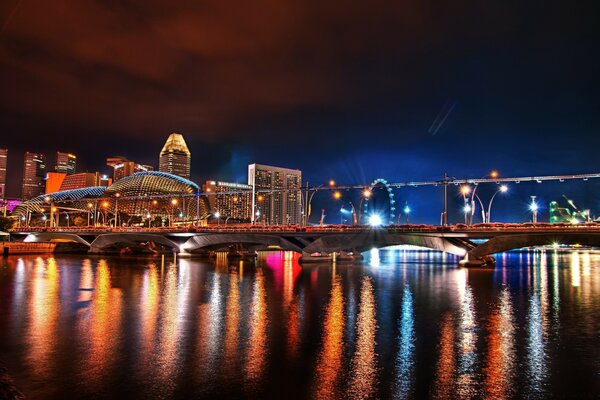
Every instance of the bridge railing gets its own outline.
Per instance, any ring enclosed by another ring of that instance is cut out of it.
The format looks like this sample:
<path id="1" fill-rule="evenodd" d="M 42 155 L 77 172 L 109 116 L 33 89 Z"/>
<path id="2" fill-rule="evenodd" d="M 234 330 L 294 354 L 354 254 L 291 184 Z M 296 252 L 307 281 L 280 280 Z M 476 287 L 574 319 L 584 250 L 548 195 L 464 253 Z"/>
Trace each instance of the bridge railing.
<path id="1" fill-rule="evenodd" d="M 303 227 L 296 225 L 253 225 L 247 224 L 225 225 L 174 227 L 106 227 L 84 226 L 60 227 L 28 227 L 14 228 L 10 232 L 19 233 L 49 232 L 101 234 L 102 233 L 230 233 L 295 233 L 299 232 L 316 233 L 324 233 L 365 232 L 378 229 L 393 233 L 402 233 L 417 232 L 428 233 L 451 232 L 479 232 L 502 231 L 506 232 L 561 231 L 600 230 L 600 222 L 586 222 L 577 224 L 561 223 L 541 223 L 484 223 L 472 225 L 459 224 L 447 226 L 442 226 L 418 224 L 393 225 L 375 228 L 364 225 L 332 225 Z"/>

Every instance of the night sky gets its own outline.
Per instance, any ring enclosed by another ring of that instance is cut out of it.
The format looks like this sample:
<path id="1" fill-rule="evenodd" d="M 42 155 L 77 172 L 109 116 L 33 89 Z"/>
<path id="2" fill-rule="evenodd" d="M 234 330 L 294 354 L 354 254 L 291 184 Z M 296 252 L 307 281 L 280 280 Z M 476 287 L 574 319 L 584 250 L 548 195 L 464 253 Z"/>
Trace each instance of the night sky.
<path id="1" fill-rule="evenodd" d="M 192 178 L 198 182 L 211 178 L 244 181 L 248 162 L 256 162 L 302 169 L 306 180 L 316 184 L 332 178 L 341 183 L 363 183 L 381 177 L 394 181 L 440 179 L 445 171 L 452 176 L 478 178 L 496 168 L 504 176 L 599 172 L 600 85 L 597 12 L 591 2 L 463 1 L 442 2 L 410 1 L 329 2 L 306 0 L 295 2 L 269 1 L 234 2 L 220 1 L 75 1 L 7 0 L 0 2 L 0 146 L 9 148 L 9 195 L 18 196 L 24 150 L 54 153 L 57 149 L 77 153 L 79 170 L 109 170 L 103 165 L 107 156 L 121 154 L 141 163 L 158 164 L 158 153 L 170 132 L 183 133 L 192 153 Z M 545 202 L 567 195 L 599 215 L 598 183 L 522 184 L 507 194 L 512 200 L 498 200 L 498 218 L 527 218 L 525 203 L 532 193 L 541 196 Z M 416 219 L 431 223 L 439 220 L 439 189 L 409 189 L 396 193 L 399 204 L 411 203 Z M 481 188 L 482 196 L 488 198 L 495 188 Z M 453 192 L 452 202 L 463 201 Z"/>

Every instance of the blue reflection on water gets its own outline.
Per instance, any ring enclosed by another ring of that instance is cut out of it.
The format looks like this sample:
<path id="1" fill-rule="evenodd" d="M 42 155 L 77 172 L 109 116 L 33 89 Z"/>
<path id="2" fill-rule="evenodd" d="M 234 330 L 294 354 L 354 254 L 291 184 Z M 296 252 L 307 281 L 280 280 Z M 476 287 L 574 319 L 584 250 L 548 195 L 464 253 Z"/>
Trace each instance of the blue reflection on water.
<path id="1" fill-rule="evenodd" d="M 413 378 L 415 338 L 413 302 L 413 296 L 409 286 L 407 284 L 404 289 L 401 308 L 402 312 L 399 324 L 400 335 L 398 337 L 398 354 L 396 360 L 396 385 L 394 398 L 402 399 L 410 396 L 412 386 Z"/>

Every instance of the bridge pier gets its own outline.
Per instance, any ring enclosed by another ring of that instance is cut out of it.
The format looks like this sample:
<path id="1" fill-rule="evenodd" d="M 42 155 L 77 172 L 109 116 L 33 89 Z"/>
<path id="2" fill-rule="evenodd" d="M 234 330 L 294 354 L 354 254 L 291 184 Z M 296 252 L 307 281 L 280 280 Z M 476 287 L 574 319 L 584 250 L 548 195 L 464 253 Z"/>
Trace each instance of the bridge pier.
<path id="1" fill-rule="evenodd" d="M 496 262 L 495 258 L 489 255 L 485 255 L 480 257 L 476 257 L 472 256 L 470 258 L 468 252 L 463 259 L 459 261 L 459 266 L 466 267 L 494 267 Z"/>

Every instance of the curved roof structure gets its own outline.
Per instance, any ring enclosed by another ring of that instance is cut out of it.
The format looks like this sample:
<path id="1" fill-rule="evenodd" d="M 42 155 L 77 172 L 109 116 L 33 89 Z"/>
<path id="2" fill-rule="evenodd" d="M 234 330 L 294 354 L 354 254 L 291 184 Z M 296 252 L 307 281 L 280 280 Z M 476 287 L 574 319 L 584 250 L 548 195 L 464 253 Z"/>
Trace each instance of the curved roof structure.
<path id="1" fill-rule="evenodd" d="M 82 211 L 88 212 L 87 203 L 91 200 L 97 202 L 102 199 L 101 204 L 97 204 L 101 210 L 109 213 L 117 211 L 137 215 L 145 215 L 150 212 L 164 215 L 181 213 L 186 216 L 196 216 L 202 218 L 210 214 L 210 208 L 206 196 L 195 197 L 201 192 L 199 186 L 190 180 L 168 173 L 156 171 L 134 173 L 119 180 L 109 187 L 91 187 L 65 191 L 42 195 L 22 203 L 16 207 L 13 213 L 17 215 L 25 215 L 29 212 L 40 213 L 51 203 L 58 208 L 75 212 Z"/>
<path id="2" fill-rule="evenodd" d="M 176 175 L 157 171 L 148 171 L 144 172 L 139 172 L 125 177 L 117 181 L 106 190 L 106 195 L 114 195 L 118 192 L 120 196 L 126 197 L 143 196 L 177 195 L 195 194 L 200 192 L 200 188 L 194 182 Z"/>
<path id="3" fill-rule="evenodd" d="M 50 205 L 50 203 L 61 202 L 71 202 L 73 207 L 76 208 L 85 209 L 85 205 L 78 207 L 78 200 L 98 198 L 104 194 L 106 187 L 102 186 L 97 186 L 95 187 L 89 187 L 78 189 L 69 190 L 47 194 L 40 195 L 17 205 L 13 210 L 13 214 L 20 215 L 24 215 L 28 212 L 42 212 L 42 207 Z"/>

